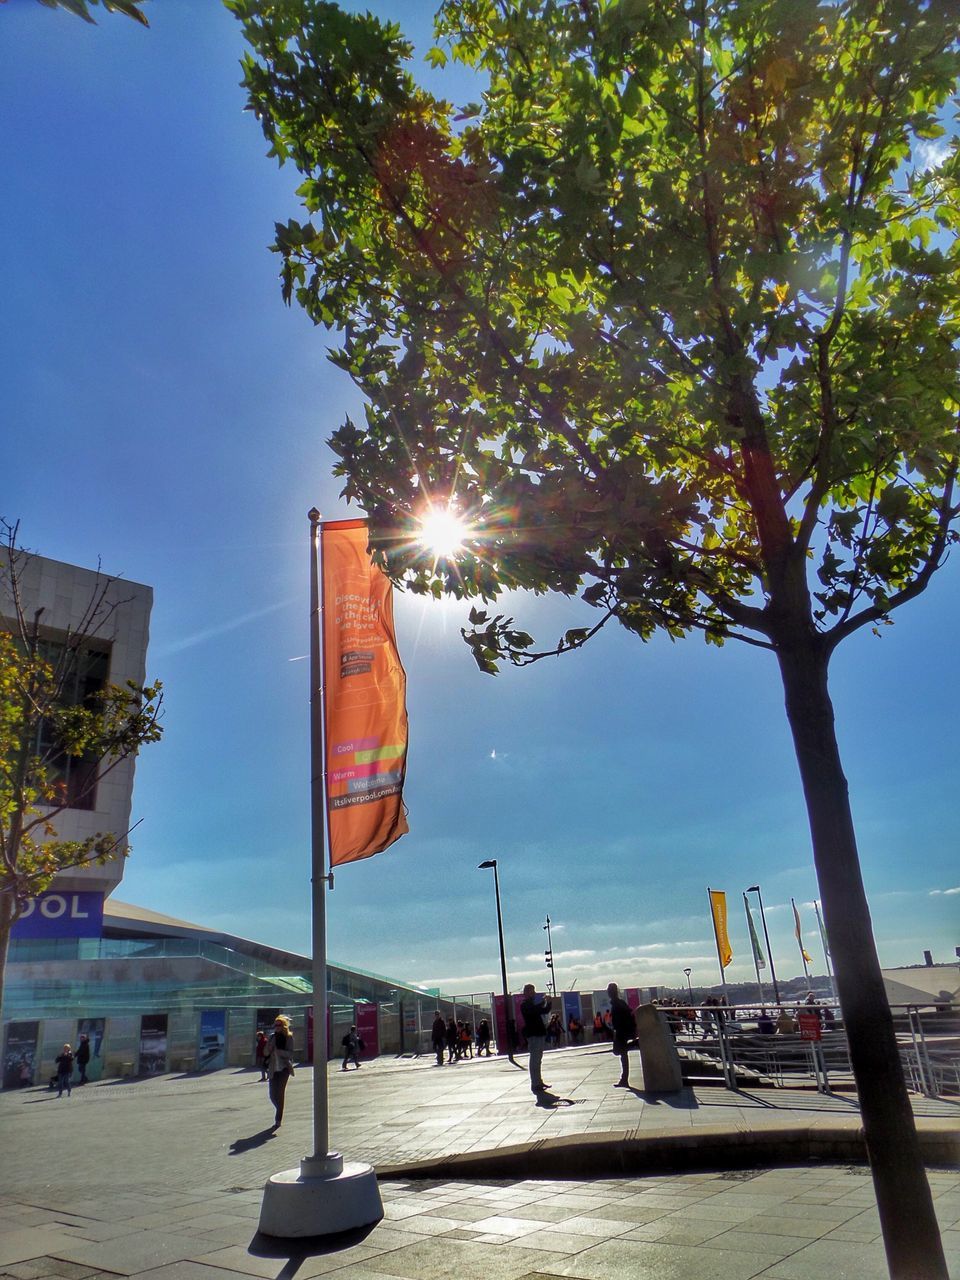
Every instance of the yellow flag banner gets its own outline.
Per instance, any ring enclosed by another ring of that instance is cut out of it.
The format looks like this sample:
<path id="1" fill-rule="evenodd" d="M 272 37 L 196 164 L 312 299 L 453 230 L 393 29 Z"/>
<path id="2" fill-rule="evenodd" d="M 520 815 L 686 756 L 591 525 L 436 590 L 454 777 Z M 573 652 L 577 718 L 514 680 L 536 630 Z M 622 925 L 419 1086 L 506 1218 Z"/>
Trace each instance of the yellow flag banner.
<path id="1" fill-rule="evenodd" d="M 324 713 L 327 813 L 331 867 L 381 853 L 408 830 L 402 796 L 407 750 L 406 683 L 395 640 L 391 582 L 369 556 L 367 522 L 359 519 L 321 523 L 320 530 L 322 577 L 322 639 L 324 663 Z"/>
<path id="2" fill-rule="evenodd" d="M 728 935 L 726 897 L 725 892 L 721 891 L 708 890 L 713 921 L 719 956 L 722 968 L 726 968 L 732 961 L 733 954 Z"/>
<path id="3" fill-rule="evenodd" d="M 795 935 L 804 961 L 808 963 L 812 963 L 812 957 L 808 954 L 803 945 L 800 919 L 798 910 L 795 901 L 791 899 L 795 921 Z"/>

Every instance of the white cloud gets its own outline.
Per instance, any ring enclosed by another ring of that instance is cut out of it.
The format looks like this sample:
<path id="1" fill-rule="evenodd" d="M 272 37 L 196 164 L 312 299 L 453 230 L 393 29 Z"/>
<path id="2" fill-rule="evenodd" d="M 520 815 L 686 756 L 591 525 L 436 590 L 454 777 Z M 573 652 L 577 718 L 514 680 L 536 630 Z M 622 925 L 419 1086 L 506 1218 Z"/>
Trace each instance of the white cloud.
<path id="1" fill-rule="evenodd" d="M 949 137 L 935 140 L 919 140 L 916 145 L 914 157 L 919 172 L 927 172 L 939 168 L 946 160 L 950 153 L 951 146 Z"/>
<path id="2" fill-rule="evenodd" d="M 929 896 L 949 896 L 960 895 L 960 886 L 954 887 L 942 890 L 938 889 L 929 892 Z"/>

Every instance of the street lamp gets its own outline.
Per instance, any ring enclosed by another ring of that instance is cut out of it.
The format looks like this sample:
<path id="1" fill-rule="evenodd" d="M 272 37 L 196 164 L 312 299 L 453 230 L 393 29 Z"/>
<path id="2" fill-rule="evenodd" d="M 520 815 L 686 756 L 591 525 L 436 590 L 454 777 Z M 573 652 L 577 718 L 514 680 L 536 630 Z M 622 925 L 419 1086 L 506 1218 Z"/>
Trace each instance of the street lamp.
<path id="1" fill-rule="evenodd" d="M 770 966 L 771 979 L 774 990 L 775 1002 L 779 1007 L 781 1001 L 770 944 L 762 898 L 759 885 L 748 887 L 746 893 L 757 893 L 761 918 Z"/>
<path id="2" fill-rule="evenodd" d="M 547 937 L 548 948 L 545 953 L 546 965 L 550 971 L 550 979 L 553 998 L 557 999 L 557 991 L 551 932 L 551 922 L 548 914 L 543 929 L 547 931 L 548 939 Z"/>
<path id="3" fill-rule="evenodd" d="M 478 863 L 478 869 L 493 869 L 494 875 L 502 985 L 508 1045 L 508 1059 L 513 1062 L 513 1053 L 516 1040 L 515 1020 L 513 1014 L 513 1005 L 509 994 L 507 976 L 498 871 L 498 864 L 495 858 Z"/>
<path id="4" fill-rule="evenodd" d="M 687 979 L 690 1004 L 692 1007 L 692 992 L 691 977 L 692 969 L 686 966 L 683 971 Z"/>

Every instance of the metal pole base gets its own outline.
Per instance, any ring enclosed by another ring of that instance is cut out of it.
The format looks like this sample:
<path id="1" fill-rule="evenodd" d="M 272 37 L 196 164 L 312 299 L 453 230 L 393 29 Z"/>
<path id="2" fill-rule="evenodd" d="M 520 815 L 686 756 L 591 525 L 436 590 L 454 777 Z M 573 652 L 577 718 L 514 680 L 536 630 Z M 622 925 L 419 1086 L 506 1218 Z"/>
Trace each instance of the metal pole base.
<path id="1" fill-rule="evenodd" d="M 373 1224 L 383 1219 L 383 1208 L 375 1173 L 371 1166 L 358 1163 L 344 1163 L 337 1153 L 330 1153 L 324 1162 L 332 1171 L 322 1176 L 306 1176 L 302 1166 L 315 1167 L 317 1161 L 306 1159 L 300 1169 L 289 1169 L 272 1176 L 265 1185 L 258 1228 L 262 1234 L 283 1239 L 330 1235 Z M 333 1166 L 339 1160 L 340 1171 L 334 1171 Z"/>

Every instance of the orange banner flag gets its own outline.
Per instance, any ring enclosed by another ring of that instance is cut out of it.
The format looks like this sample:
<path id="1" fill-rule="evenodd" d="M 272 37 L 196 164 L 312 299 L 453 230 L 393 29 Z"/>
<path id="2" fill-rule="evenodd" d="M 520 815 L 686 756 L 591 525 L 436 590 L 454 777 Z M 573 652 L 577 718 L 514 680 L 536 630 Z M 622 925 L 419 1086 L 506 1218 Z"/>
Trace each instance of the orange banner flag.
<path id="1" fill-rule="evenodd" d="M 406 679 L 396 646 L 391 582 L 369 557 L 367 521 L 358 519 L 320 523 L 322 579 L 322 639 L 324 663 L 324 715 L 327 812 L 331 867 L 381 853 L 408 830 L 402 796 L 407 748 Z"/>
<path id="2" fill-rule="evenodd" d="M 716 891 L 708 889 L 709 898 L 721 968 L 725 968 L 732 962 L 733 954 L 728 935 L 727 920 L 726 893 L 722 891 Z"/>

